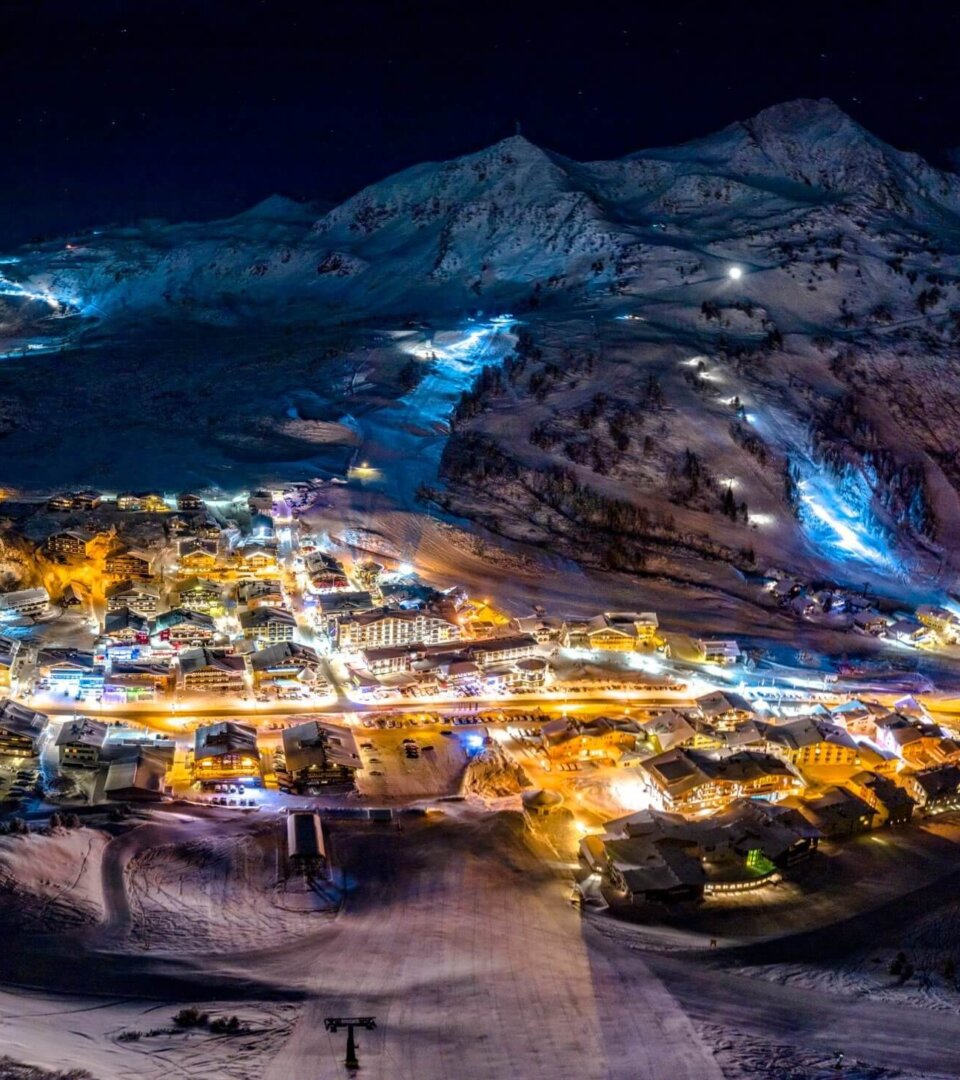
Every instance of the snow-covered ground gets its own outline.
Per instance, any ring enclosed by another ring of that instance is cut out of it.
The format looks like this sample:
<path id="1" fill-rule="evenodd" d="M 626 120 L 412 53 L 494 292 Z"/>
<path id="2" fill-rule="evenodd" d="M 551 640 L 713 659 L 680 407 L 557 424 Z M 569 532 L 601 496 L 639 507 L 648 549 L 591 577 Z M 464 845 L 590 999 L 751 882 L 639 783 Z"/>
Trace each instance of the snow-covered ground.
<path id="1" fill-rule="evenodd" d="M 787 897 L 765 923 L 775 950 L 807 949 L 807 960 L 763 966 L 721 931 L 719 950 L 705 949 L 708 931 L 635 927 L 579 912 L 569 904 L 570 870 L 527 832 L 517 811 L 493 810 L 473 796 L 465 802 L 439 801 L 426 816 L 404 815 L 399 826 L 328 818 L 324 829 L 334 868 L 327 903 L 343 899 L 338 914 L 288 910 L 275 886 L 282 865 L 282 817 L 174 809 L 122 827 L 112 841 L 89 828 L 3 839 L 8 866 L 15 858 L 19 884 L 7 911 L 34 909 L 34 920 L 18 920 L 19 948 L 0 955 L 0 982 L 28 989 L 0 993 L 0 1035 L 10 1056 L 50 1069 L 83 1066 L 98 1080 L 167 1074 L 222 1080 L 340 1077 L 344 1039 L 324 1031 L 324 1016 L 375 1015 L 378 1028 L 359 1037 L 363 1075 L 447 1080 L 454 1072 L 471 1078 L 584 1076 L 603 1080 L 740 1079 L 762 1074 L 763 1053 L 811 1080 L 836 1049 L 865 1064 L 857 1076 L 947 1077 L 960 1071 L 960 1015 L 944 987 L 883 989 L 860 958 L 903 948 L 921 965 L 950 939 L 957 905 L 945 895 L 941 915 L 922 916 L 902 940 L 892 935 L 842 959 L 842 942 L 868 931 L 874 908 L 891 931 L 897 884 L 884 869 L 905 851 L 891 855 L 864 838 L 860 872 L 866 884 L 858 931 L 846 930 L 840 880 L 818 908 Z M 944 852 L 956 841 L 956 827 L 944 821 L 913 856 L 922 898 L 949 889 Z M 193 1003 L 213 1017 L 239 1016 L 242 1035 L 177 1030 L 172 1016 Z M 44 902 L 69 887 L 82 920 L 66 921 Z M 764 937 L 763 911 L 743 912 Z M 813 948 L 795 933 L 806 924 Z"/>

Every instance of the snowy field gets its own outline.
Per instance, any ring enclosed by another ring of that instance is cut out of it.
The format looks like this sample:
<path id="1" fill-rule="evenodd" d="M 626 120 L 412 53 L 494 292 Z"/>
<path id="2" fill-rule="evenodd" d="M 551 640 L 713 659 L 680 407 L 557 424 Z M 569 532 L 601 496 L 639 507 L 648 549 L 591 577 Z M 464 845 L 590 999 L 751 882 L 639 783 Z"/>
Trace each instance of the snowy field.
<path id="1" fill-rule="evenodd" d="M 686 929 L 671 943 L 649 930 L 578 912 L 569 902 L 570 872 L 527 833 L 517 812 L 493 812 L 472 800 L 437 804 L 444 811 L 385 825 L 327 820 L 327 838 L 343 900 L 338 912 L 291 913 L 278 896 L 270 843 L 280 823 L 273 815 L 162 814 L 109 840 L 90 828 L 6 839 L 0 856 L 20 875 L 17 893 L 3 893 L 6 913 L 33 907 L 36 917 L 18 922 L 23 948 L 0 957 L 0 1035 L 8 1055 L 51 1070 L 82 1066 L 98 1080 L 175 1075 L 228 1080 L 341 1077 L 344 1039 L 325 1032 L 323 1017 L 353 1013 L 377 1016 L 377 1030 L 359 1037 L 363 1074 L 376 1080 L 472 1078 L 585 1076 L 597 1080 L 732 1080 L 779 1075 L 820 1080 L 837 1049 L 844 1051 L 852 1077 L 941 1079 L 960 1072 L 960 1011 L 935 992 L 874 987 L 861 959 L 903 947 L 918 961 L 935 954 L 957 919 L 953 900 L 900 938 L 895 931 L 826 965 L 845 935 L 857 941 L 843 923 L 814 935 L 820 949 L 802 946 L 798 905 L 772 909 L 766 930 L 782 940 L 763 947 L 789 955 L 794 939 L 810 954 L 803 963 L 762 966 L 725 938 L 717 951 L 705 949 L 707 930 Z M 172 1016 L 192 1004 L 213 1018 L 238 1016 L 239 1034 L 177 1028 Z M 884 857 L 864 870 L 864 910 L 883 903 Z M 932 902 L 943 851 L 933 840 L 916 857 L 931 878 L 926 900 Z M 818 912 L 824 922 L 842 915 L 840 889 Z"/>

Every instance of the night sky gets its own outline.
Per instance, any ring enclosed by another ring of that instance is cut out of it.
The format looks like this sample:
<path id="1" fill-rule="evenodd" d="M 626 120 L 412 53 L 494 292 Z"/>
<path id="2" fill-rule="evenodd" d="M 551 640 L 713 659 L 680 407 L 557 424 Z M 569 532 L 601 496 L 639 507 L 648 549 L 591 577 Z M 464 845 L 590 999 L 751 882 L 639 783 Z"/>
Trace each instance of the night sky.
<path id="1" fill-rule="evenodd" d="M 365 184 L 413 163 L 470 152 L 513 132 L 516 119 L 532 141 L 579 159 L 611 157 L 704 134 L 769 105 L 798 96 L 829 96 L 866 126 L 899 147 L 918 150 L 942 166 L 960 142 L 960 10 L 944 3 L 642 3 L 396 3 L 265 0 L 126 0 L 0 0 L 0 244 L 143 216 L 179 219 L 228 215 L 276 191 L 299 198 L 341 200 Z"/>

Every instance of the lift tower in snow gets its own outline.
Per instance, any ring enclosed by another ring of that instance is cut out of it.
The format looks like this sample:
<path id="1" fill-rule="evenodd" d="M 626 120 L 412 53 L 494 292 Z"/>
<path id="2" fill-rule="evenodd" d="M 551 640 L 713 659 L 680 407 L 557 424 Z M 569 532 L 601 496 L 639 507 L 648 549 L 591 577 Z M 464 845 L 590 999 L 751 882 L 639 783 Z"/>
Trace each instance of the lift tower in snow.
<path id="1" fill-rule="evenodd" d="M 330 1017 L 324 1019 L 324 1026 L 329 1032 L 336 1033 L 343 1027 L 347 1027 L 347 1042 L 344 1066 L 349 1069 L 359 1069 L 359 1064 L 356 1053 L 355 1034 L 355 1029 L 359 1027 L 372 1031 L 376 1026 L 375 1017 Z"/>

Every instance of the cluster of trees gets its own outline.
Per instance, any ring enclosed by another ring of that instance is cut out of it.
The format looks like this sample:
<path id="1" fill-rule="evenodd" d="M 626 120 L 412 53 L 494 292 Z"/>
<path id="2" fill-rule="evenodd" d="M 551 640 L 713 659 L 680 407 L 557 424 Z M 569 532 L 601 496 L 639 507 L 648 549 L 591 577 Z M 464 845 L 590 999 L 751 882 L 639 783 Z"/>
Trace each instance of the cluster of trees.
<path id="1" fill-rule="evenodd" d="M 898 985 L 903 986 L 915 975 L 915 966 L 908 958 L 905 952 L 900 950 L 888 966 L 888 972 L 897 978 Z M 946 983 L 956 989 L 960 989 L 957 980 L 957 966 L 953 957 L 948 956 L 942 960 L 941 972 Z M 917 978 L 923 988 L 930 985 L 930 971 L 922 967 Z"/>
<path id="2" fill-rule="evenodd" d="M 483 491 L 486 495 L 502 501 L 504 482 L 514 483 L 531 497 L 534 504 L 552 511 L 555 516 L 550 529 L 575 541 L 577 557 L 606 569 L 628 572 L 642 572 L 650 547 L 681 545 L 705 557 L 748 567 L 756 562 L 752 548 L 746 546 L 736 551 L 717 543 L 705 534 L 678 533 L 672 516 L 656 513 L 641 504 L 605 495 L 579 479 L 572 468 L 557 465 L 541 470 L 527 468 L 506 454 L 490 436 L 474 432 L 455 432 L 448 442 L 441 464 L 441 475 L 447 482 L 462 483 Z M 422 498 L 441 502 L 449 497 L 428 488 L 418 494 Z M 745 508 L 735 507 L 736 514 L 746 514 Z M 700 460 L 692 454 L 691 462 Z"/>
<path id="3" fill-rule="evenodd" d="M 734 522 L 741 521 L 745 523 L 748 521 L 748 507 L 745 499 L 737 503 L 734 495 L 732 486 L 728 485 L 725 489 L 721 501 L 721 509 L 724 515 Z"/>
<path id="4" fill-rule="evenodd" d="M 626 452 L 631 444 L 632 432 L 642 427 L 642 415 L 633 415 L 624 407 L 619 407 L 608 416 L 609 400 L 605 394 L 598 393 L 573 416 L 579 431 L 592 433 L 587 436 L 571 434 L 562 416 L 552 416 L 540 421 L 530 430 L 529 441 L 533 445 L 549 452 L 562 445 L 564 454 L 576 464 L 590 464 L 594 471 L 605 475 L 617 460 L 617 456 Z M 602 428 L 597 427 L 605 419 L 611 446 L 605 441 Z"/>
<path id="5" fill-rule="evenodd" d="M 549 362 L 531 373 L 528 382 L 528 390 L 538 403 L 543 403 L 550 392 L 555 389 L 565 376 L 565 372 L 556 364 Z"/>
<path id="6" fill-rule="evenodd" d="M 761 466 L 767 466 L 769 459 L 769 451 L 763 440 L 753 431 L 738 421 L 730 424 L 730 434 L 734 441 L 754 457 Z"/>
<path id="7" fill-rule="evenodd" d="M 581 429 L 586 430 L 592 429 L 600 418 L 604 415 L 608 400 L 607 396 L 602 393 L 596 393 L 591 400 L 577 412 L 577 422 Z"/>
<path id="8" fill-rule="evenodd" d="M 618 408 L 613 414 L 608 423 L 611 438 L 617 451 L 623 453 L 629 449 L 631 441 L 631 427 L 639 427 L 642 423 L 642 418 L 638 417 L 634 420 L 626 409 Z"/>
<path id="9" fill-rule="evenodd" d="M 453 420 L 455 424 L 469 420 L 480 414 L 492 399 L 501 395 L 504 390 L 504 374 L 501 367 L 494 365 L 487 365 L 481 368 L 471 387 L 463 391 L 453 410 Z"/>
<path id="10" fill-rule="evenodd" d="M 816 459 L 831 470 L 836 476 L 842 477 L 857 466 L 881 505 L 898 524 L 906 525 L 918 535 L 930 538 L 935 537 L 937 522 L 928 494 L 926 476 L 922 464 L 912 461 L 905 461 L 883 444 L 879 433 L 871 421 L 861 412 L 857 399 L 852 395 L 844 395 L 822 419 L 815 419 L 811 424 L 811 442 Z M 859 460 L 851 460 L 851 451 Z"/>
<path id="11" fill-rule="evenodd" d="M 416 389 L 425 372 L 425 367 L 424 362 L 415 359 L 411 357 L 401 368 L 398 373 L 397 378 L 399 384 L 404 394 L 409 393 Z"/>
<path id="12" fill-rule="evenodd" d="M 576 526 L 578 538 L 591 556 L 605 568 L 626 571 L 637 571 L 643 568 L 649 548 L 667 543 L 680 543 L 704 556 L 752 566 L 755 557 L 751 548 L 743 548 L 735 552 L 703 535 L 679 534 L 671 516 L 663 517 L 638 504 L 606 496 L 578 480 L 572 470 L 556 467 L 535 475 L 527 481 L 540 500 Z"/>
<path id="13" fill-rule="evenodd" d="M 921 290 L 916 299 L 916 304 L 918 311 L 922 314 L 926 314 L 928 310 L 936 306 L 943 297 L 943 292 L 938 286 L 934 285 L 926 289 Z"/>
<path id="14" fill-rule="evenodd" d="M 687 483 L 685 499 L 688 503 L 695 500 L 703 488 L 713 488 L 713 479 L 706 468 L 702 460 L 697 453 L 689 448 L 685 448 L 680 473 Z"/>
<path id="15" fill-rule="evenodd" d="M 211 1019 L 207 1012 L 203 1012 L 195 1006 L 180 1009 L 173 1017 L 175 1028 L 182 1030 L 205 1028 L 214 1034 L 244 1034 L 249 1031 L 236 1015 Z"/>
<path id="16" fill-rule="evenodd" d="M 505 393 L 508 386 L 516 386 L 528 367 L 542 359 L 542 351 L 527 328 L 521 328 L 518 332 L 514 354 L 506 358 L 502 365 L 485 365 L 475 377 L 471 387 L 462 392 L 454 408 L 452 417 L 454 424 L 472 419 L 484 411 L 491 401 Z M 539 372 L 534 372 L 530 379 L 531 392 L 537 392 Z M 553 365 L 547 365 L 553 367 L 557 376 L 563 373 Z M 417 374 L 418 382 L 422 372 L 418 365 Z"/>
<path id="17" fill-rule="evenodd" d="M 666 404 L 666 398 L 661 384 L 658 377 L 652 371 L 648 377 L 644 392 L 642 403 L 643 407 L 649 411 L 657 412 L 662 410 Z"/>
<path id="18" fill-rule="evenodd" d="M 455 431 L 448 440 L 441 457 L 440 477 L 454 481 L 470 482 L 485 485 L 489 480 L 506 481 L 517 479 L 521 471 L 518 462 L 507 454 L 494 439 L 484 433 L 467 431 Z"/>
<path id="19" fill-rule="evenodd" d="M 51 814 L 48 824 L 48 829 L 53 830 L 59 828 L 74 829 L 80 827 L 81 822 L 79 817 L 76 813 L 70 812 L 61 813 L 55 812 Z"/>

